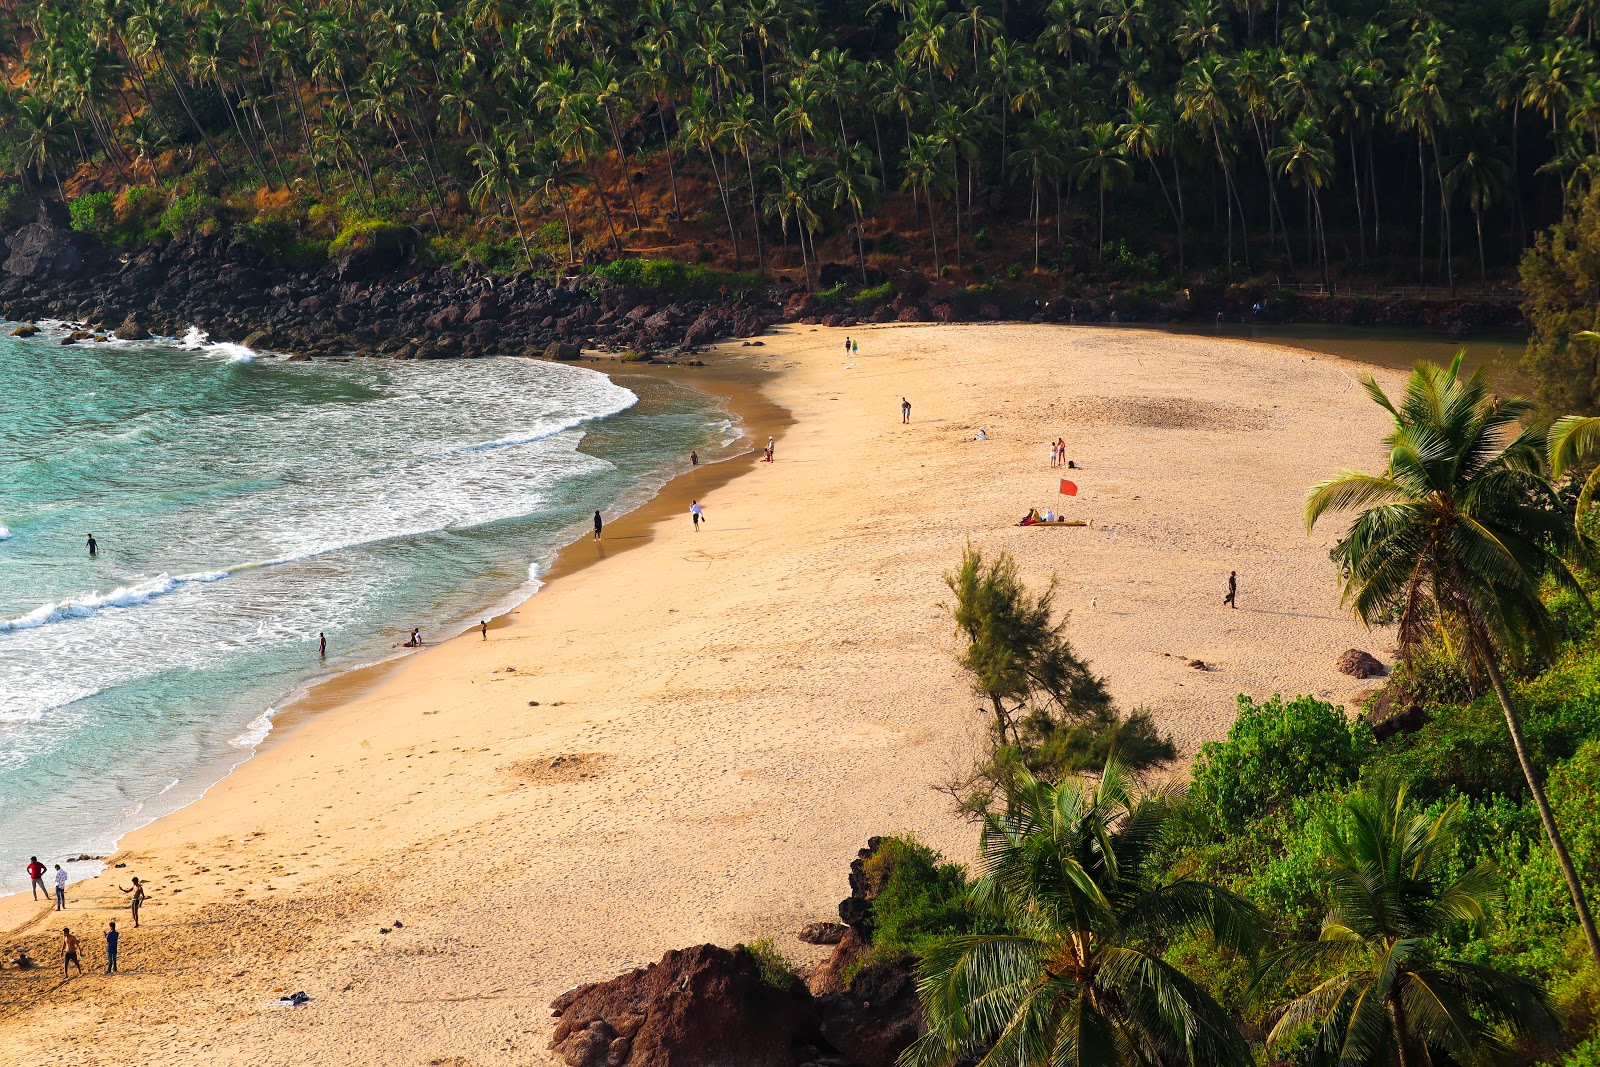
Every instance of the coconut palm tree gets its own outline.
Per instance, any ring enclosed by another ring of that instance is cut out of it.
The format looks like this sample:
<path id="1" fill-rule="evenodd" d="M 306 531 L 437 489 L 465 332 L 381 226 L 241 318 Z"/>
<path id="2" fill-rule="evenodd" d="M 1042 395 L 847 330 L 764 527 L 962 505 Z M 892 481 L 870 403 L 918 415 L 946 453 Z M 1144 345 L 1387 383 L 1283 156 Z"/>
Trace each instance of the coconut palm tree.
<path id="1" fill-rule="evenodd" d="M 971 890 L 972 905 L 986 926 L 998 931 L 950 938 L 927 953 L 921 967 L 920 991 L 929 1030 L 901 1057 L 903 1067 L 943 1067 L 960 1062 L 985 1067 L 1061 1065 L 1132 1067 L 1156 1063 L 1185 1063 L 1221 1067 L 1251 1064 L 1250 1051 L 1226 1013 L 1205 990 L 1148 947 L 1184 931 L 1203 930 L 1233 948 L 1248 949 L 1261 920 L 1250 905 L 1220 888 L 1194 880 L 1160 880 L 1155 855 L 1171 805 L 1167 795 L 1134 796 L 1127 772 L 1113 761 L 1096 782 L 1078 777 L 1052 786 L 1022 769 L 1007 787 L 1004 810 L 986 816 L 980 844 L 982 874 Z"/>
<path id="2" fill-rule="evenodd" d="M 510 131 L 495 128 L 487 141 L 476 143 L 469 152 L 480 176 L 471 191 L 472 200 L 479 205 L 497 199 L 514 223 L 527 265 L 531 269 L 533 265 L 531 253 L 517 208 L 518 192 L 522 177 L 523 150 L 517 135 Z"/>
<path id="3" fill-rule="evenodd" d="M 1112 186 L 1117 185 L 1130 168 L 1125 145 L 1118 135 L 1116 127 L 1107 121 L 1084 126 L 1084 143 L 1075 151 L 1071 171 L 1075 182 L 1082 187 L 1093 182 L 1098 188 L 1098 251 L 1104 254 L 1105 194 Z"/>
<path id="4" fill-rule="evenodd" d="M 1494 907 L 1504 901 L 1503 883 L 1493 865 L 1481 864 L 1460 874 L 1453 867 L 1454 837 L 1463 807 L 1460 799 L 1431 816 L 1408 806 L 1405 785 L 1395 778 L 1380 778 L 1346 802 L 1347 825 L 1324 824 L 1325 846 L 1322 862 L 1330 906 L 1317 941 L 1288 947 L 1270 956 L 1257 981 L 1257 987 L 1304 971 L 1322 979 L 1286 1006 L 1268 1036 L 1268 1047 L 1280 1045 L 1309 1026 L 1316 1030 L 1321 1053 L 1340 1067 L 1395 1064 L 1399 1067 L 1422 1067 L 1450 1056 L 1451 1062 L 1474 1063 L 1509 1055 L 1508 1038 L 1534 1038 L 1549 1044 L 1559 1028 L 1540 986 L 1496 968 L 1449 958 L 1441 949 L 1441 939 L 1455 927 L 1484 928 Z"/>
<path id="5" fill-rule="evenodd" d="M 1578 586 L 1560 553 L 1582 547 L 1543 470 L 1542 435 L 1523 423 L 1534 411 L 1530 401 L 1492 396 L 1480 369 L 1463 381 L 1459 353 L 1448 368 L 1419 362 L 1397 403 L 1369 376 L 1363 386 L 1393 419 L 1394 429 L 1384 438 L 1390 453 L 1387 470 L 1376 475 L 1347 470 L 1311 488 L 1304 508 L 1308 531 L 1330 511 L 1359 511 L 1332 554 L 1343 570 L 1344 602 L 1368 626 L 1397 614 L 1401 653 L 1414 651 L 1425 634 L 1429 608 L 1448 639 L 1453 632 L 1466 638 L 1462 654 L 1485 670 L 1504 715 L 1510 739 L 1598 967 L 1600 942 L 1584 890 L 1548 801 L 1499 664 L 1500 657 L 1530 644 L 1548 649 L 1554 644 L 1553 627 L 1538 591 L 1547 577 L 1575 590 Z"/>
<path id="6" fill-rule="evenodd" d="M 831 193 L 834 206 L 849 204 L 853 215 L 859 266 L 863 284 L 868 282 L 864 254 L 864 227 L 863 216 L 869 204 L 877 195 L 880 185 L 878 177 L 873 173 L 870 153 L 860 141 L 845 151 L 840 152 L 835 161 L 834 169 L 826 181 L 827 188 Z"/>

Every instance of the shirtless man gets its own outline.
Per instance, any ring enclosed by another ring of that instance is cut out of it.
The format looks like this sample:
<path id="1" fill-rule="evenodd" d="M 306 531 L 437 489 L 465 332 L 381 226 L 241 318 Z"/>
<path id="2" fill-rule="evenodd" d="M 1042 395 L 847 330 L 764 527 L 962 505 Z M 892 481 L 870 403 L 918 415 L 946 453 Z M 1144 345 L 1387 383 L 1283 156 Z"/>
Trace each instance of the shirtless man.
<path id="1" fill-rule="evenodd" d="M 133 897 L 131 903 L 131 916 L 137 929 L 140 925 L 139 919 L 141 906 L 145 898 L 145 887 L 136 875 L 132 880 L 132 888 L 117 887 L 125 894 L 132 893 Z"/>
<path id="2" fill-rule="evenodd" d="M 76 937 L 71 933 L 70 928 L 63 928 L 62 946 L 63 952 L 63 977 L 65 981 L 69 976 L 68 966 L 76 966 L 79 974 L 85 974 L 79 956 L 79 943 Z"/>

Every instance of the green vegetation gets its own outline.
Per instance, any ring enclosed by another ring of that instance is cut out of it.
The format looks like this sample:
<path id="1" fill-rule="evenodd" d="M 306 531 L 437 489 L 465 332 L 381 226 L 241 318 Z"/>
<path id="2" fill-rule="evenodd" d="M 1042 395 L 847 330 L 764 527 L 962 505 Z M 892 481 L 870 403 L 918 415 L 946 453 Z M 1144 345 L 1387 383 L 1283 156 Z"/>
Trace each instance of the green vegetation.
<path id="1" fill-rule="evenodd" d="M 866 285 L 873 267 L 926 265 L 934 276 L 986 273 L 1089 272 L 1113 281 L 1192 273 L 1324 281 L 1341 276 L 1452 285 L 1460 274 L 1508 273 L 1533 233 L 1585 192 L 1600 128 L 1591 10 L 1571 3 L 1442 3 L 1204 0 L 986 2 L 982 0 L 645 0 L 641 2 L 346 0 L 277 4 L 47 0 L 0 5 L 0 179 L 66 200 L 140 183 L 221 200 L 220 223 L 253 222 L 285 194 L 335 206 L 354 199 L 375 217 L 417 229 L 455 255 L 512 269 L 665 247 L 674 258 L 797 272 L 813 284 L 823 263 L 852 261 Z M 180 212 L 168 234 L 203 225 L 214 212 Z M 531 236 L 559 218 L 562 240 Z"/>
<path id="2" fill-rule="evenodd" d="M 772 938 L 759 938 L 743 946 L 757 961 L 762 980 L 771 987 L 781 990 L 789 990 L 800 984 L 802 980 L 796 967 L 777 947 Z"/>
<path id="3" fill-rule="evenodd" d="M 942 938 L 970 931 L 973 923 L 965 907 L 966 871 L 958 865 L 943 863 L 937 853 L 909 836 L 895 836 L 882 839 L 876 852 L 865 862 L 863 871 L 872 900 L 868 927 L 872 947 L 861 964 L 893 961 L 909 955 L 922 956 Z"/>
<path id="4" fill-rule="evenodd" d="M 1379 743 L 1367 725 L 1312 697 L 1241 702 L 1227 739 L 1203 746 L 1187 789 L 1139 796 L 1113 754 L 1096 775 L 1038 776 L 1021 760 L 995 761 L 983 821 L 981 877 L 966 887 L 966 925 L 947 912 L 948 933 L 909 947 L 919 959 L 929 1030 L 902 1062 L 921 1065 L 1222 1063 L 1260 1061 L 1298 1065 L 1594 1064 L 1600 1044 L 1600 975 L 1586 923 L 1586 888 L 1600 880 L 1600 636 L 1584 590 L 1595 582 L 1574 486 L 1552 484 L 1551 467 L 1585 473 L 1600 442 L 1591 422 L 1563 419 L 1550 434 L 1527 426 L 1528 403 L 1490 395 L 1479 377 L 1462 378 L 1458 359 L 1450 368 L 1419 364 L 1400 398 L 1366 387 L 1394 418 L 1386 470 L 1373 476 L 1347 471 L 1309 491 L 1308 523 L 1335 509 L 1357 513 L 1333 552 L 1351 608 L 1368 622 L 1397 625 L 1403 659 L 1382 696 L 1387 706 L 1421 709 L 1422 726 Z M 1023 590 L 1008 559 L 987 565 L 970 549 L 952 583 L 967 667 L 1002 750 L 1019 744 L 1024 709 L 1076 677 L 1082 699 L 1095 707 L 1103 690 L 1066 646 L 1049 599 Z M 926 855 L 902 872 L 948 900 L 956 887 Z"/>
<path id="5" fill-rule="evenodd" d="M 652 290 L 701 294 L 713 293 L 725 288 L 730 291 L 752 288 L 758 283 L 752 275 L 726 273 L 669 259 L 646 259 L 620 258 L 588 271 L 590 277 L 617 284 L 630 285 Z"/>
<path id="6" fill-rule="evenodd" d="M 1113 762 L 1095 783 L 1070 778 L 1054 786 L 1022 771 L 1007 783 L 1003 810 L 985 817 L 981 845 L 984 871 L 969 892 L 974 911 L 998 930 L 948 938 L 923 957 L 921 989 L 930 1032 L 913 1045 L 902 1062 L 919 1067 L 941 1067 L 978 1052 L 984 1065 L 1077 1063 L 1103 1065 L 1170 1062 L 1212 1065 L 1248 1065 L 1253 1057 L 1236 1027 L 1213 997 L 1152 949 L 1161 939 L 1192 929 L 1204 930 L 1222 946 L 1248 952 L 1261 928 L 1254 907 L 1223 889 L 1190 879 L 1162 879 L 1155 851 L 1171 808 L 1167 797 L 1135 797 L 1125 772 Z"/>
<path id="7" fill-rule="evenodd" d="M 1556 628 L 1540 594 L 1545 579 L 1576 591 L 1579 585 L 1562 557 L 1583 548 L 1573 523 L 1544 472 L 1546 436 L 1539 428 L 1521 425 L 1533 409 L 1526 401 L 1493 397 L 1480 370 L 1463 382 L 1459 354 L 1448 369 L 1419 363 L 1398 405 L 1368 376 L 1366 390 L 1394 418 L 1388 469 L 1379 476 L 1347 471 L 1312 488 L 1304 508 L 1308 530 L 1329 511 L 1361 511 L 1332 553 L 1343 573 L 1346 603 L 1368 625 L 1396 617 L 1402 655 L 1419 645 L 1432 627 L 1450 635 L 1485 673 L 1500 704 L 1520 768 L 1564 876 L 1596 965 L 1600 967 L 1600 942 L 1583 887 L 1549 805 L 1499 665 L 1500 657 L 1520 658 L 1529 647 L 1548 653 L 1555 648 Z"/>
<path id="8" fill-rule="evenodd" d="M 960 659 L 988 718 L 988 747 L 971 770 L 945 786 L 967 812 L 983 813 L 1018 768 L 1051 780 L 1083 770 L 1100 770 L 1115 752 L 1121 765 L 1140 772 L 1171 760 L 1177 753 L 1170 739 L 1160 734 L 1147 712 L 1137 711 L 1125 716 L 1115 709 L 1103 683 L 1073 651 L 1065 635 L 1067 619 L 1054 617 L 1054 578 L 1043 593 L 1030 593 L 1022 584 L 1013 559 L 1004 552 L 987 564 L 978 550 L 969 546 L 957 571 L 945 578 L 956 599 L 951 612 L 964 646 Z"/>

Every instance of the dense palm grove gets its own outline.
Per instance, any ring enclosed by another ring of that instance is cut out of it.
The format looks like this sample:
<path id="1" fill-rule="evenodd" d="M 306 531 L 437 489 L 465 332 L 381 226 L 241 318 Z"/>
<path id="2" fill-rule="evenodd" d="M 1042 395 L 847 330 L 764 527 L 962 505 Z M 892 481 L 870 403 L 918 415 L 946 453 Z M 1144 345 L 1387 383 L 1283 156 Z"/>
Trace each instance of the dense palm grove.
<path id="1" fill-rule="evenodd" d="M 338 0 L 322 3 L 252 0 L 6 0 L 0 4 L 0 61 L 13 69 L 0 93 L 0 178 L 69 195 L 150 185 L 166 200 L 190 198 L 168 229 L 224 218 L 329 239 L 352 218 L 409 223 L 450 251 L 506 267 L 651 250 L 754 269 L 800 267 L 813 279 L 822 260 L 928 265 L 958 271 L 1115 268 L 1131 275 L 1369 279 L 1435 285 L 1505 276 L 1534 230 L 1555 218 L 1600 151 L 1600 81 L 1593 44 L 1594 6 L 1583 2 L 1247 0 L 644 0 Z M 137 238 L 140 209 L 119 208 L 123 239 Z"/>

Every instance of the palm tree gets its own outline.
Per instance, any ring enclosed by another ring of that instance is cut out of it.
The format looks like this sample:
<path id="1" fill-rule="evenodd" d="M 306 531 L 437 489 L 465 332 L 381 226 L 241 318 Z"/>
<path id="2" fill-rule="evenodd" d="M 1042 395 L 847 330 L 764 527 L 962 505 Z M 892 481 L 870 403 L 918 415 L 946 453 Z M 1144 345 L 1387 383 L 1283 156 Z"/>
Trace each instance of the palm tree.
<path id="1" fill-rule="evenodd" d="M 848 203 L 853 214 L 859 265 L 863 284 L 867 281 L 864 253 L 863 215 L 870 200 L 876 197 L 880 186 L 879 179 L 873 174 L 870 154 L 863 144 L 858 142 L 846 151 L 840 153 L 835 162 L 834 170 L 827 180 L 827 187 L 831 190 L 834 207 Z"/>
<path id="2" fill-rule="evenodd" d="M 1330 140 L 1311 116 L 1303 115 L 1284 132 L 1285 142 L 1269 151 L 1269 159 L 1287 175 L 1295 185 L 1305 188 L 1312 202 L 1323 284 L 1329 283 L 1329 269 L 1320 198 L 1320 190 L 1331 178 L 1334 168 L 1334 157 Z"/>
<path id="3" fill-rule="evenodd" d="M 1178 273 L 1181 278 L 1185 272 L 1184 223 L 1181 196 L 1175 201 L 1160 170 L 1158 156 L 1168 149 L 1173 135 L 1169 117 L 1156 102 L 1148 98 L 1138 98 L 1130 105 L 1125 122 L 1118 126 L 1117 133 L 1128 155 L 1148 162 L 1166 201 L 1174 222 L 1178 243 Z M 1199 10 L 1209 10 L 1210 0 L 1197 0 L 1190 13 Z"/>
<path id="4" fill-rule="evenodd" d="M 516 135 L 508 131 L 496 129 L 492 131 L 489 140 L 473 145 L 470 154 L 480 176 L 471 192 L 473 200 L 480 205 L 497 198 L 513 221 L 529 269 L 533 266 L 530 248 L 517 209 L 517 189 L 521 181 L 522 147 Z"/>
<path id="5" fill-rule="evenodd" d="M 751 151 L 761 143 L 763 131 L 757 112 L 757 106 L 752 94 L 745 93 L 733 100 L 718 131 L 719 137 L 728 139 L 743 156 L 746 163 L 758 258 L 758 272 L 764 275 L 766 270 L 764 245 L 759 214 L 759 204 Z"/>
<path id="6" fill-rule="evenodd" d="M 1127 148 L 1118 136 L 1116 127 L 1108 122 L 1090 124 L 1084 127 L 1085 143 L 1076 151 L 1072 171 L 1074 179 L 1080 186 L 1094 182 L 1098 187 L 1099 204 L 1098 219 L 1098 251 L 1104 254 L 1105 192 L 1120 181 L 1130 168 L 1127 158 Z"/>
<path id="7" fill-rule="evenodd" d="M 1504 901 L 1504 887 L 1493 865 L 1482 864 L 1457 875 L 1452 868 L 1454 837 L 1463 806 L 1459 799 L 1433 816 L 1409 808 L 1404 783 L 1383 777 L 1347 801 L 1348 828 L 1326 824 L 1323 862 L 1330 904 L 1318 941 L 1288 947 L 1271 956 L 1256 985 L 1304 972 L 1326 977 L 1286 1006 L 1267 1038 L 1271 1048 L 1310 1025 L 1317 1028 L 1321 1052 L 1342 1067 L 1396 1064 L 1400 1067 L 1422 1067 L 1447 1052 L 1452 1062 L 1473 1063 L 1510 1054 L 1505 1034 L 1552 1041 L 1558 1026 L 1541 989 L 1531 981 L 1494 968 L 1443 957 L 1439 940 L 1456 926 L 1484 927 L 1492 909 Z"/>
<path id="8" fill-rule="evenodd" d="M 567 264 L 575 262 L 575 236 L 566 191 L 587 184 L 588 178 L 581 168 L 570 160 L 566 156 L 554 142 L 547 138 L 535 143 L 529 154 L 528 169 L 542 200 L 547 204 L 553 204 L 561 210 L 568 252 Z"/>
<path id="9" fill-rule="evenodd" d="M 1467 653 L 1487 674 L 1502 709 L 1513 747 L 1598 967 L 1600 942 L 1583 888 L 1549 804 L 1497 659 L 1530 643 L 1548 649 L 1555 643 L 1551 621 L 1538 593 L 1546 577 L 1577 590 L 1577 582 L 1558 553 L 1582 547 L 1542 468 L 1541 433 L 1523 425 L 1534 405 L 1521 399 L 1492 396 L 1480 369 L 1463 382 L 1459 353 L 1448 368 L 1419 362 L 1398 405 L 1369 376 L 1363 384 L 1373 399 L 1393 417 L 1394 429 L 1384 439 L 1391 452 L 1387 471 L 1376 476 L 1348 470 L 1311 488 L 1304 508 L 1308 532 L 1328 511 L 1361 511 L 1332 553 L 1343 571 L 1344 601 L 1367 626 L 1398 613 L 1401 654 L 1414 651 L 1425 633 L 1425 612 L 1431 607 L 1448 640 L 1451 631 L 1465 635 Z"/>
<path id="10" fill-rule="evenodd" d="M 971 889 L 972 904 L 987 926 L 1004 932 L 952 937 L 929 952 L 922 963 L 920 989 L 929 1031 L 902 1055 L 904 1067 L 944 1067 L 961 1061 L 983 1067 L 1051 1064 L 1119 1067 L 1174 1062 L 1223 1067 L 1251 1064 L 1250 1052 L 1227 1014 L 1204 989 L 1148 948 L 1153 940 L 1202 929 L 1233 948 L 1247 949 L 1260 920 L 1250 905 L 1216 886 L 1189 880 L 1159 881 L 1155 855 L 1171 805 L 1166 796 L 1134 797 L 1127 772 L 1113 761 L 1098 780 L 1072 779 L 1053 786 L 1022 769 L 1007 787 L 1005 811 L 986 815 L 980 846 L 983 873 Z"/>

